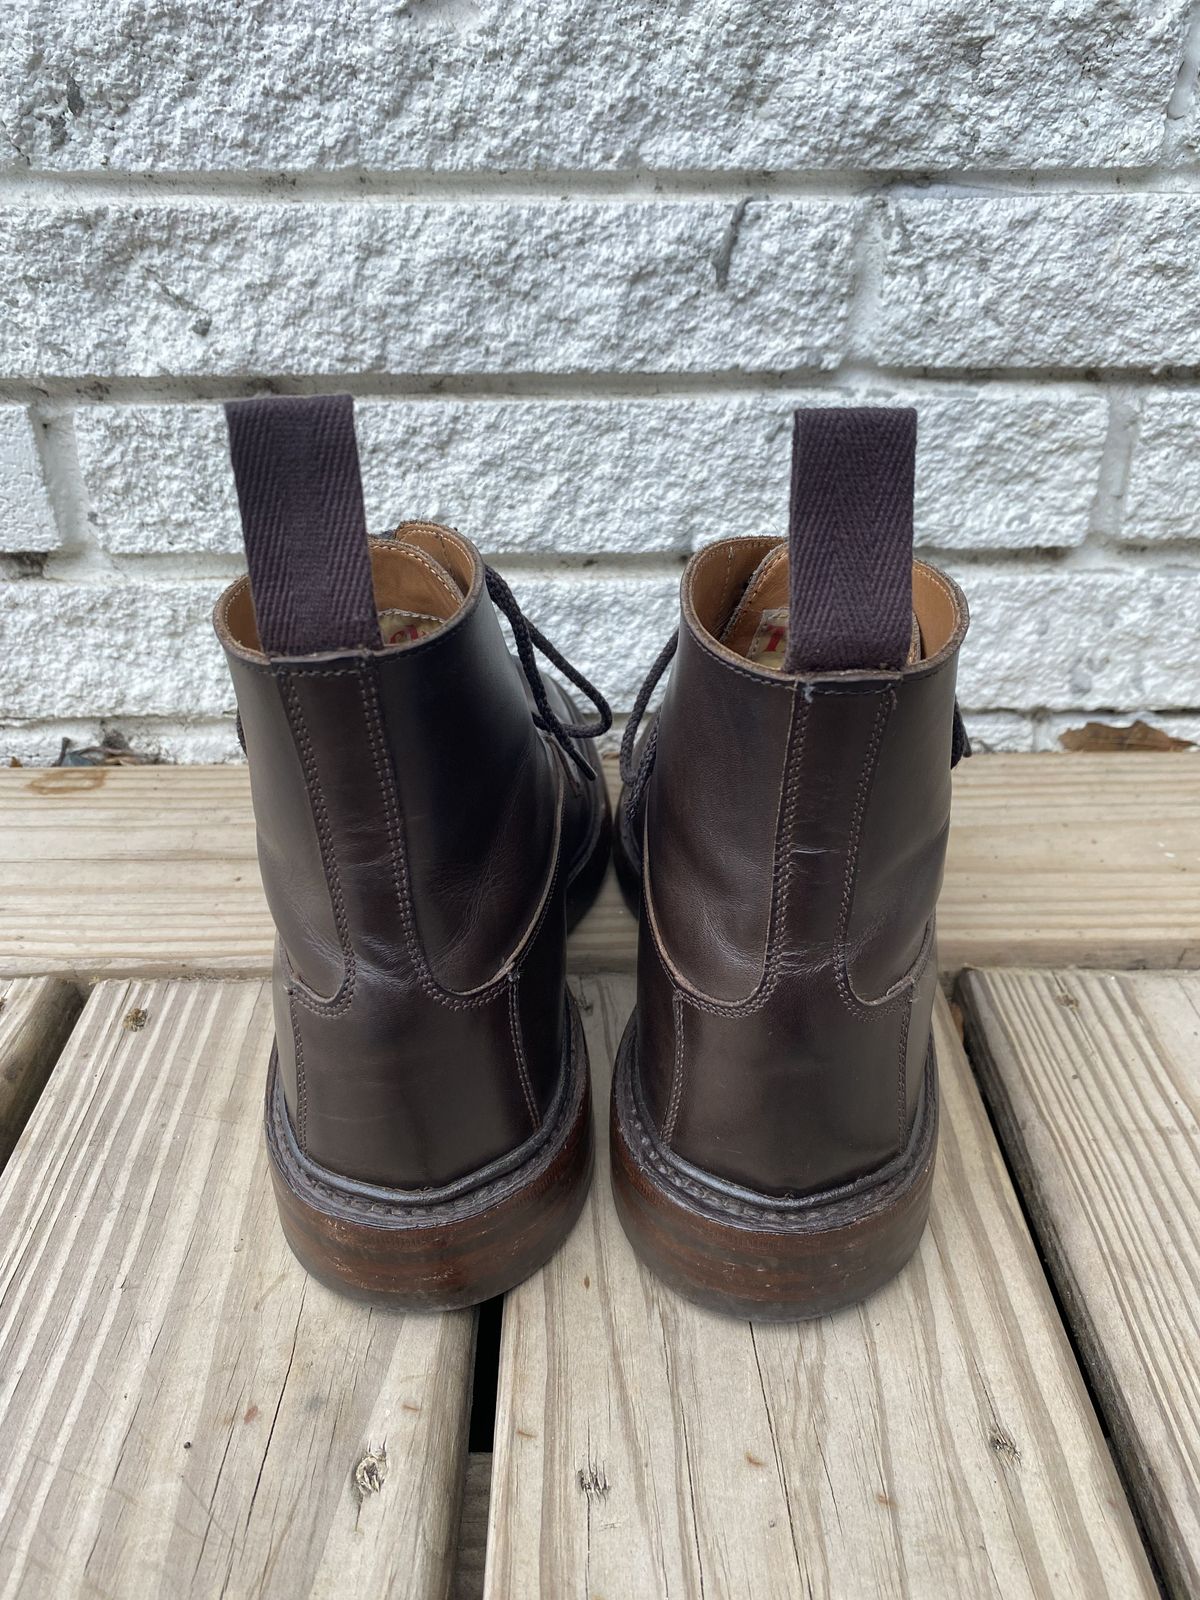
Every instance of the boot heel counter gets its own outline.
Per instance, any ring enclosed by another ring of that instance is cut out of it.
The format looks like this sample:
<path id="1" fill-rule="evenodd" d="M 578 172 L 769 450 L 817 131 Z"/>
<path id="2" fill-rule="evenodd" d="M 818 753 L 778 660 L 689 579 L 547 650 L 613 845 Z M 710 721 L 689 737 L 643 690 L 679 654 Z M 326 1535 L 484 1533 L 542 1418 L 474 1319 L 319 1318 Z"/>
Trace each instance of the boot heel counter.
<path id="1" fill-rule="evenodd" d="M 353 1005 L 341 1017 L 304 1006 L 293 987 L 283 998 L 302 1058 L 295 1104 L 286 1094 L 284 1030 L 279 1038 L 285 1097 L 299 1146 L 313 1161 L 348 1178 L 405 1190 L 442 1187 L 486 1167 L 537 1135 L 562 1077 L 563 1023 L 557 1030 L 560 1060 L 533 1068 L 517 1020 L 518 984 L 507 978 L 478 1004 L 448 1008 L 415 986 L 399 986 L 392 975 L 365 970 Z"/>
<path id="2" fill-rule="evenodd" d="M 497 957 L 484 984 L 451 990 L 432 966 L 423 941 L 421 885 L 410 873 L 407 821 L 374 663 L 361 659 L 328 664 L 276 666 L 267 685 L 286 714 L 299 759 L 287 776 L 303 785 L 313 833 L 332 840 L 319 865 L 343 979 L 327 993 L 316 992 L 281 922 L 278 1013 L 289 1018 L 279 1029 L 281 1082 L 300 1148 L 315 1161 L 351 1178 L 405 1188 L 445 1184 L 490 1163 L 527 1139 L 545 1114 L 562 1076 L 565 916 L 554 826 L 545 829 L 550 881 L 510 935 L 521 959 Z M 296 891 L 280 861 L 264 855 L 263 868 L 273 909 Z M 314 948 L 316 919 L 290 922 L 306 953 Z M 316 893 L 310 861 L 300 881 L 306 895 Z M 270 799 L 278 803 L 283 773 L 275 770 Z"/>
<path id="3" fill-rule="evenodd" d="M 885 1165 L 902 1148 L 901 1107 L 908 1108 L 907 1080 L 912 1072 L 914 1101 L 919 1092 L 919 1074 L 909 1063 L 925 1056 L 911 990 L 865 1020 L 846 1011 L 840 1019 L 832 969 L 828 969 L 822 1025 L 799 1032 L 790 997 L 777 994 L 748 1016 L 723 1014 L 674 991 L 669 1028 L 649 1031 L 644 1054 L 640 1020 L 647 1014 L 639 1001 L 638 1061 L 646 1112 L 663 1143 L 685 1161 L 728 1182 L 765 1194 L 798 1196 L 848 1183 Z"/>
<path id="4" fill-rule="evenodd" d="M 639 979 L 639 1065 L 647 1115 L 678 1156 L 730 1182 L 768 1193 L 797 1195 L 850 1182 L 884 1165 L 904 1147 L 919 1099 L 936 975 L 932 917 L 942 870 L 949 806 L 948 734 L 953 703 L 953 663 L 948 670 L 913 682 L 826 682 L 798 692 L 777 813 L 771 916 L 757 987 L 736 1002 L 700 992 L 676 969 L 658 921 L 653 867 L 644 886 Z"/>

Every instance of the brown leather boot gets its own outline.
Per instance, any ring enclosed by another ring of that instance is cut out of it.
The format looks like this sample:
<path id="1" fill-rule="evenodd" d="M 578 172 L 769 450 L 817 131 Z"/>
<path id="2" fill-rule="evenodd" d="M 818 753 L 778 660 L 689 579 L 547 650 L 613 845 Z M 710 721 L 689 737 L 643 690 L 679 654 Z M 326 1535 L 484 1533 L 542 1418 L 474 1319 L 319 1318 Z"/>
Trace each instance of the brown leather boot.
<path id="1" fill-rule="evenodd" d="M 759 1317 L 816 1316 L 864 1296 L 891 1276 L 915 1249 L 926 1219 L 936 1140 L 938 1093 L 930 1023 L 937 976 L 933 926 L 950 814 L 951 768 L 966 746 L 955 706 L 956 657 L 968 623 L 965 599 L 952 580 L 911 556 L 915 413 L 897 409 L 801 411 L 796 416 L 789 543 L 731 538 L 704 549 L 685 568 L 675 663 L 660 713 L 633 761 L 637 719 L 676 645 L 664 649 L 627 731 L 617 857 L 624 885 L 642 889 L 637 1006 L 618 1053 L 612 1115 L 614 1190 L 625 1229 L 640 1254 L 670 1285 L 712 1307 Z"/>
<path id="2" fill-rule="evenodd" d="M 249 764 L 263 884 L 278 934 L 274 983 L 276 1042 L 267 1076 L 266 1133 L 274 1185 L 287 1241 L 311 1274 L 337 1289 L 410 1307 L 456 1307 L 497 1295 L 539 1267 L 570 1228 L 585 1196 L 592 1161 L 587 1055 L 578 1015 L 564 983 L 565 933 L 600 887 L 608 852 L 608 807 L 589 735 L 610 723 L 605 703 L 523 617 L 508 589 L 464 537 L 432 523 L 405 523 L 384 541 L 367 539 L 350 397 L 235 402 L 226 409 L 250 572 L 219 599 L 214 620 L 233 677 Z M 535 644 L 591 697 L 601 719 L 584 729 L 564 695 L 539 677 Z M 505 646 L 493 601 L 510 619 L 522 667 Z"/>

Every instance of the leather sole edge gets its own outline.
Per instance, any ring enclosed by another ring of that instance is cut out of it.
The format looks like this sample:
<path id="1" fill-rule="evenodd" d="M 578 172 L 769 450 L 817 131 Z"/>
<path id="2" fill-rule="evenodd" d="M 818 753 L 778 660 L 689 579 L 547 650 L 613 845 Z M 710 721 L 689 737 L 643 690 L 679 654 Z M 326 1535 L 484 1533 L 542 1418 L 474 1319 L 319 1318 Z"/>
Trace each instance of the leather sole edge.
<path id="1" fill-rule="evenodd" d="M 513 1288 L 543 1265 L 566 1237 L 582 1209 L 592 1174 L 593 1144 L 587 1048 L 574 999 L 570 996 L 571 1043 L 566 1066 L 567 1080 L 553 1124 L 528 1158 L 514 1169 L 451 1198 L 415 1205 L 412 1192 L 395 1191 L 366 1205 L 350 1185 L 342 1191 L 328 1178 L 317 1188 L 295 1160 L 279 1119 L 286 1116 L 274 1052 L 268 1074 L 265 1115 L 269 1168 L 284 1235 L 294 1255 L 309 1274 L 337 1293 L 402 1310 L 444 1311 L 475 1305 Z"/>
<path id="2" fill-rule="evenodd" d="M 922 1108 L 907 1149 L 879 1177 L 785 1203 L 767 1197 L 757 1209 L 697 1172 L 680 1173 L 642 1117 L 636 1092 L 636 1029 L 632 1017 L 619 1046 L 614 1072 L 611 1114 L 612 1182 L 615 1204 L 624 1230 L 639 1257 L 674 1291 L 712 1310 L 759 1320 L 795 1321 L 825 1315 L 862 1300 L 888 1282 L 915 1252 L 927 1222 L 937 1145 L 938 1111 L 936 1060 L 930 1040 Z"/>

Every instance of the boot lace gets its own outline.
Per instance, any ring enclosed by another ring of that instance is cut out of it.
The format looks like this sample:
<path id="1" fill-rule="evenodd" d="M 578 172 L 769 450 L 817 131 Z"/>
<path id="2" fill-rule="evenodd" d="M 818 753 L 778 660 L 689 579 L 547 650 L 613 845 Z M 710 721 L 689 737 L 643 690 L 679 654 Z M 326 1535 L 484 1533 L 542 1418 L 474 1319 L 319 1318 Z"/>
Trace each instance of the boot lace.
<path id="1" fill-rule="evenodd" d="M 654 763 L 657 741 L 657 722 L 651 730 L 636 769 L 634 763 L 634 754 L 639 729 L 651 697 L 677 650 L 679 634 L 677 629 L 671 636 L 652 665 L 634 701 L 620 747 L 620 776 L 626 791 L 625 808 L 627 817 L 632 819 L 645 789 Z"/>
<path id="2" fill-rule="evenodd" d="M 594 780 L 597 773 L 576 747 L 575 740 L 591 738 L 608 731 L 612 725 L 612 712 L 607 702 L 599 692 L 525 616 L 506 582 L 493 568 L 484 566 L 487 591 L 494 604 L 504 613 L 511 627 L 520 663 L 535 702 L 534 723 L 540 730 L 549 735 L 585 778 Z M 545 684 L 535 658 L 535 648 L 583 694 L 597 711 L 599 720 L 591 724 L 576 724 L 562 721 L 551 708 Z"/>

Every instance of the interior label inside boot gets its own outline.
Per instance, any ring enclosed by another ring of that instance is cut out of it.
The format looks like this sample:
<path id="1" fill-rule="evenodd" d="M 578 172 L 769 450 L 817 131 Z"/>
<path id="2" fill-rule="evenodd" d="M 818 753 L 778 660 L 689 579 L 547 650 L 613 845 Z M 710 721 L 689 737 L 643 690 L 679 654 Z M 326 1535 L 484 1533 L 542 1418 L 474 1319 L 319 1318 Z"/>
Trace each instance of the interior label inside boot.
<path id="1" fill-rule="evenodd" d="M 774 669 L 782 668 L 787 649 L 789 612 L 787 606 L 780 608 L 771 608 L 763 610 L 746 656 L 749 661 L 758 665 Z"/>
<path id="2" fill-rule="evenodd" d="M 378 621 L 384 646 L 411 642 L 425 637 L 443 625 L 442 619 L 423 613 L 394 608 L 378 612 Z"/>

